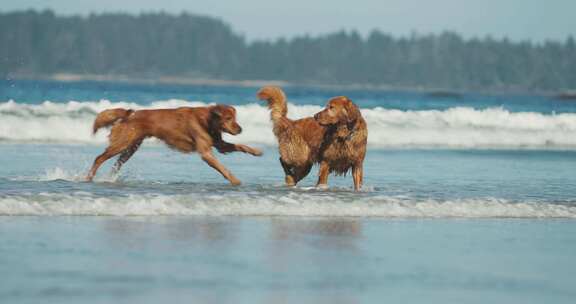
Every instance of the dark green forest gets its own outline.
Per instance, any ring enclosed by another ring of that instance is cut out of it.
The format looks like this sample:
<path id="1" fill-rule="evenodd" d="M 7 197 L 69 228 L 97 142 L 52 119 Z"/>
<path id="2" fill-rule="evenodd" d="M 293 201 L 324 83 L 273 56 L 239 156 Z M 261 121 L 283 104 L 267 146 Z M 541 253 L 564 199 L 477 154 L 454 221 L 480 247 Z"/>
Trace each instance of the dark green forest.
<path id="1" fill-rule="evenodd" d="M 215 18 L 185 14 L 148 13 L 139 15 L 117 14 L 94 14 L 87 16 L 59 16 L 50 11 L 25 11 L 21 12 L 0 13 L 0 77 L 40 77 L 57 73 L 116 75 L 143 78 L 166 76 L 236 80 L 281 80 L 304 84 L 348 84 L 469 90 L 566 90 L 576 88 L 576 42 L 572 36 L 563 41 L 531 42 L 486 37 L 466 39 L 453 32 L 426 35 L 414 34 L 408 37 L 397 37 L 376 30 L 365 37 L 353 31 L 343 31 L 317 36 L 304 35 L 288 39 L 249 42 L 224 22 Z"/>

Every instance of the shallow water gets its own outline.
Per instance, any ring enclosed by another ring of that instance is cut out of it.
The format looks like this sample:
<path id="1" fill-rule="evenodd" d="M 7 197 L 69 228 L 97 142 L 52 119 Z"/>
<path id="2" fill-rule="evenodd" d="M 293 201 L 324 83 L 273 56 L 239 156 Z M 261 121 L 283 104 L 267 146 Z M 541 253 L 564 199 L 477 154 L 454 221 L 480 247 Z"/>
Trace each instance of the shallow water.
<path id="1" fill-rule="evenodd" d="M 290 116 L 295 118 L 313 114 L 330 96 L 348 94 L 361 106 L 369 127 L 369 147 L 365 164 L 365 185 L 361 193 L 352 192 L 352 177 L 330 177 L 328 189 L 315 189 L 316 169 L 295 188 L 285 188 L 267 110 L 252 97 L 257 88 L 145 86 L 104 83 L 0 82 L 0 273 L 4 274 L 0 287 L 0 302 L 112 303 L 153 303 L 164 300 L 176 302 L 266 302 L 347 303 L 392 301 L 396 302 L 531 303 L 571 303 L 576 295 L 571 287 L 576 266 L 572 261 L 576 253 L 576 113 L 575 105 L 538 96 L 495 96 L 468 94 L 459 99 L 434 99 L 412 92 L 348 91 L 290 88 Z M 244 133 L 226 140 L 250 144 L 264 150 L 262 158 L 238 153 L 217 156 L 244 184 L 235 188 L 193 154 L 179 154 L 154 141 L 147 141 L 116 177 L 110 174 L 111 161 L 101 168 L 93 184 L 82 181 L 93 160 L 105 148 L 106 131 L 91 137 L 90 128 L 96 112 L 109 107 L 153 108 L 203 105 L 215 102 L 235 104 Z"/>
<path id="2" fill-rule="evenodd" d="M 563 220 L 452 220 L 446 219 L 406 220 L 351 218 L 237 217 L 153 217 L 19 217 L 3 218 L 0 222 L 0 269 L 4 278 L 0 288 L 0 301 L 7 303 L 112 303 L 157 303 L 164 300 L 173 303 L 271 303 L 381 303 L 385 301 L 408 303 L 572 303 L 576 293 L 573 288 L 575 243 L 574 222 Z"/>
<path id="3" fill-rule="evenodd" d="M 95 183 L 84 183 L 83 179 L 93 158 L 103 150 L 101 146 L 12 144 L 0 146 L 0 153 L 8 165 L 0 168 L 0 214 L 7 215 L 188 215 L 329 216 L 386 217 L 444 217 L 485 218 L 503 217 L 535 218 L 576 217 L 576 151 L 473 151 L 451 150 L 370 150 L 366 163 L 365 187 L 361 193 L 352 192 L 352 177 L 331 177 L 329 189 L 315 189 L 315 173 L 311 174 L 294 189 L 282 186 L 282 171 L 278 168 L 277 151 L 273 148 L 264 148 L 264 156 L 259 158 L 243 154 L 221 155 L 220 160 L 245 183 L 239 187 L 230 186 L 218 173 L 203 163 L 197 155 L 179 154 L 161 145 L 146 144 L 125 166 L 118 176 L 110 176 L 111 161 L 101 169 Z"/>

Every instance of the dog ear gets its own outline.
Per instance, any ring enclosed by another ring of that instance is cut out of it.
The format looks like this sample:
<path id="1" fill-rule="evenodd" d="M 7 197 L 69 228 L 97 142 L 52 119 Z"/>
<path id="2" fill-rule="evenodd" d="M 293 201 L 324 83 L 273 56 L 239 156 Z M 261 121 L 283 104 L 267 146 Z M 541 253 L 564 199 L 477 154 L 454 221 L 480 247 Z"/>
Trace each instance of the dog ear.
<path id="1" fill-rule="evenodd" d="M 227 108 L 223 105 L 216 105 L 211 107 L 210 112 L 213 115 L 219 118 L 223 115 L 226 109 Z"/>
<path id="2" fill-rule="evenodd" d="M 361 114 L 358 108 L 351 100 L 346 97 L 343 98 L 345 98 L 345 102 L 344 107 L 347 113 L 346 118 L 347 116 L 347 123 L 352 123 L 359 119 L 361 116 Z"/>
<path id="3" fill-rule="evenodd" d="M 217 118 L 222 118 L 226 113 L 230 115 L 234 118 L 236 117 L 236 110 L 235 108 L 231 106 L 218 104 L 219 105 L 212 106 L 211 111 L 210 109 L 211 114 L 215 116 Z"/>

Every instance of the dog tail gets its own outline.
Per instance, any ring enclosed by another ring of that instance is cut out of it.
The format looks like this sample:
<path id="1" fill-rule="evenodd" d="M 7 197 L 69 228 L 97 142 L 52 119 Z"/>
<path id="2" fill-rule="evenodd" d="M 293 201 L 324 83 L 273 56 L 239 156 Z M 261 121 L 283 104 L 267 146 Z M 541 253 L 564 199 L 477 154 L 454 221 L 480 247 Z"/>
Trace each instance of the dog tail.
<path id="1" fill-rule="evenodd" d="M 134 111 L 130 109 L 117 108 L 115 109 L 111 109 L 100 112 L 97 116 L 94 122 L 93 127 L 93 134 L 95 134 L 100 128 L 104 127 L 108 127 L 120 120 L 124 120 L 130 116 Z"/>

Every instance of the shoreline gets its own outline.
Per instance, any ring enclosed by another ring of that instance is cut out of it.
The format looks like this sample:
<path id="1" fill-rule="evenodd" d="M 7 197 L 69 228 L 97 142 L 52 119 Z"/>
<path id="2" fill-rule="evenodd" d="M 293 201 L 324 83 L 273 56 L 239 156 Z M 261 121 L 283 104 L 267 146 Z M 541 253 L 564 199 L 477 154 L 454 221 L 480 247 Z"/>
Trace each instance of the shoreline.
<path id="1" fill-rule="evenodd" d="M 144 77 L 135 77 L 124 75 L 79 74 L 69 73 L 56 73 L 48 75 L 10 75 L 4 80 L 39 80 L 60 82 L 69 83 L 86 81 L 103 82 L 118 82 L 132 84 L 154 85 L 158 84 L 173 85 L 196 85 L 219 86 L 257 87 L 268 85 L 287 86 L 292 86 L 294 85 L 286 81 L 272 80 L 233 80 L 209 78 L 201 78 L 172 76 Z"/>
<path id="2" fill-rule="evenodd" d="M 194 77 L 176 76 L 137 77 L 122 75 L 85 74 L 65 73 L 57 73 L 45 75 L 8 75 L 3 78 L 7 81 L 14 80 L 27 80 L 31 81 L 38 80 L 70 83 L 87 81 L 102 82 L 117 82 L 129 84 L 154 85 L 208 86 L 232 86 L 246 88 L 257 88 L 269 85 L 288 87 L 305 87 L 329 90 L 362 90 L 385 91 L 415 92 L 430 95 L 431 97 L 446 98 L 459 98 L 465 94 L 504 95 L 523 95 L 525 94 L 547 96 L 560 99 L 568 93 L 574 92 L 573 90 L 551 91 L 534 91 L 523 89 L 464 89 L 434 88 L 422 86 L 413 86 L 415 87 L 382 84 L 378 85 L 370 84 L 338 84 L 297 82 L 293 82 L 281 80 L 264 80 L 256 79 L 238 80 Z"/>

